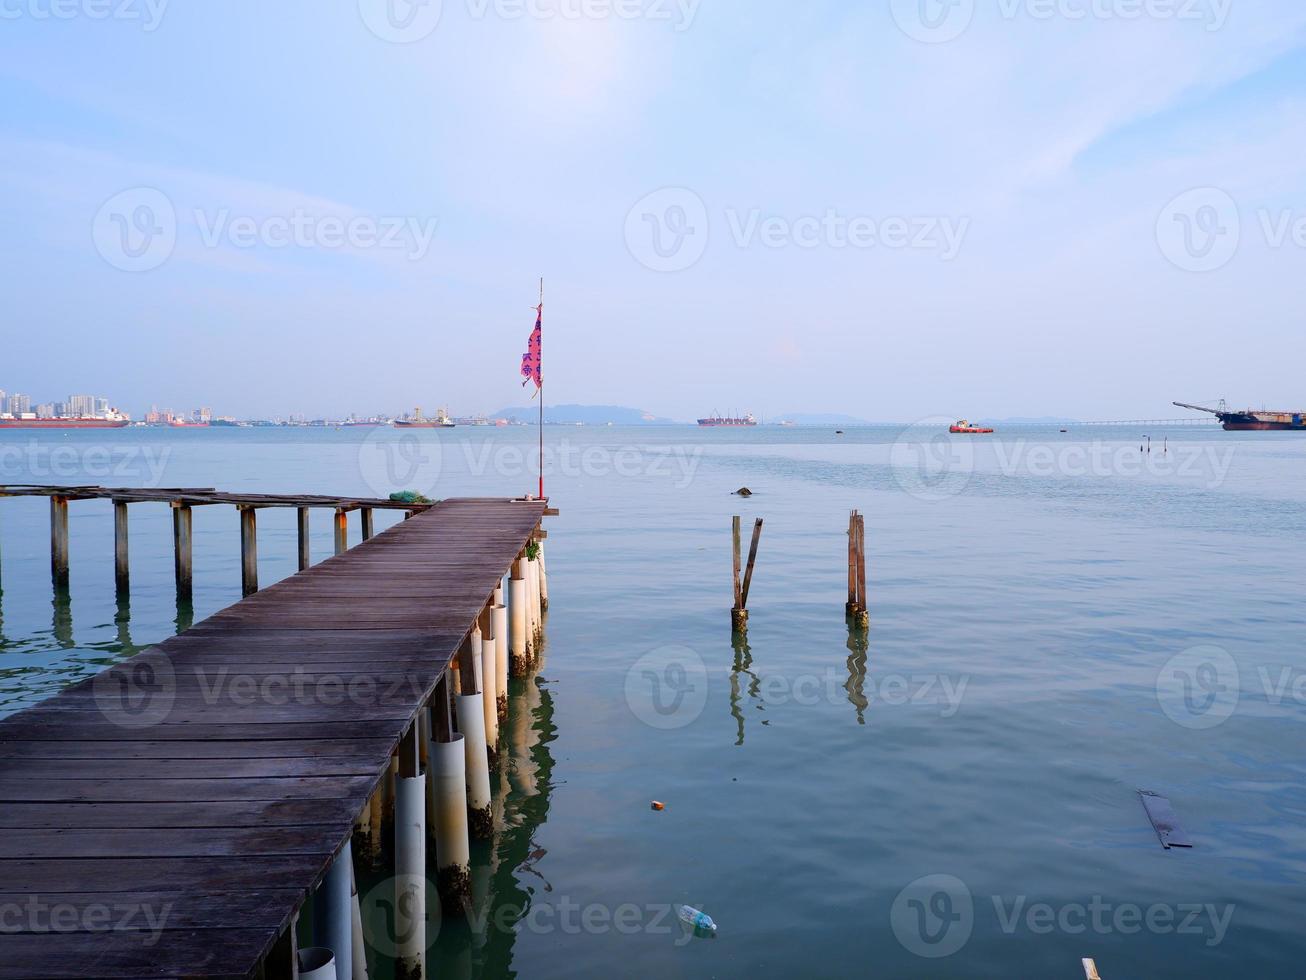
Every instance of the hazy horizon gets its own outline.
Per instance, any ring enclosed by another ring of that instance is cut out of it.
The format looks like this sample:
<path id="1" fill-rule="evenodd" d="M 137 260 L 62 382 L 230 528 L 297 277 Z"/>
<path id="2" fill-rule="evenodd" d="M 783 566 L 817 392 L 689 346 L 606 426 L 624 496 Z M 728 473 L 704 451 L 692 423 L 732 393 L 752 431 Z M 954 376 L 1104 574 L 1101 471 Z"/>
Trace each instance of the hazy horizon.
<path id="1" fill-rule="evenodd" d="M 0 232 L 9 308 L 0 388 L 50 402 L 77 391 L 104 395 L 138 417 L 151 405 L 248 417 L 335 416 L 446 406 L 461 415 L 525 401 L 517 370 L 545 276 L 544 367 L 546 402 L 634 406 L 681 420 L 720 411 L 839 413 L 864 418 L 1063 416 L 1087 419 L 1182 417 L 1172 400 L 1302 409 L 1300 302 L 1306 229 L 1301 163 L 1306 8 L 1199 0 L 1133 16 L 1134 3 L 956 3 L 923 20 L 917 0 L 789 5 L 768 0 L 591 5 L 454 0 L 408 8 L 402 0 L 194 6 L 142 0 L 124 5 L 74 4 L 64 19 L 34 1 L 5 8 L 0 78 L 8 113 L 0 128 L 0 180 L 7 217 Z"/>

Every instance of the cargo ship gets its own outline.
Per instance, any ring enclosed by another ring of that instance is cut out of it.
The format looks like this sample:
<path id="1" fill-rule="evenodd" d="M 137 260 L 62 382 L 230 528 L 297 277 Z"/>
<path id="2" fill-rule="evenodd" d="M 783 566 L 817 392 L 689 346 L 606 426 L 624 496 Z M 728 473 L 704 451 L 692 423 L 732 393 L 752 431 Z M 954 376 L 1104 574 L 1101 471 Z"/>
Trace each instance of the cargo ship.
<path id="1" fill-rule="evenodd" d="M 0 429 L 62 429 L 91 428 L 98 429 L 127 427 L 130 423 L 130 418 L 113 415 L 103 417 L 89 416 L 40 418 L 33 415 L 21 416 L 0 416 Z"/>
<path id="2" fill-rule="evenodd" d="M 966 420 L 960 420 L 950 426 L 949 432 L 953 434 L 990 434 L 994 433 L 994 429 L 990 427 L 984 427 L 979 425 L 975 425 Z"/>
<path id="3" fill-rule="evenodd" d="M 446 409 L 440 409 L 436 419 L 427 419 L 423 417 L 421 407 L 415 409 L 414 418 L 395 419 L 393 425 L 400 428 L 453 428 L 456 424 L 449 416 Z"/>
<path id="4" fill-rule="evenodd" d="M 1306 431 L 1306 411 L 1273 411 L 1248 409 L 1243 411 L 1230 410 L 1225 401 L 1221 400 L 1218 406 L 1214 408 L 1177 402 L 1173 402 L 1175 406 L 1208 413 L 1214 415 L 1222 424 L 1225 431 Z"/>
<path id="5" fill-rule="evenodd" d="M 181 419 L 173 419 L 167 423 L 171 427 L 183 428 L 186 427 L 209 427 L 210 423 L 206 421 L 196 421 Z"/>
<path id="6" fill-rule="evenodd" d="M 758 424 L 752 413 L 742 417 L 724 417 L 715 415 L 711 417 L 698 419 L 697 424 L 701 427 L 752 427 Z"/>

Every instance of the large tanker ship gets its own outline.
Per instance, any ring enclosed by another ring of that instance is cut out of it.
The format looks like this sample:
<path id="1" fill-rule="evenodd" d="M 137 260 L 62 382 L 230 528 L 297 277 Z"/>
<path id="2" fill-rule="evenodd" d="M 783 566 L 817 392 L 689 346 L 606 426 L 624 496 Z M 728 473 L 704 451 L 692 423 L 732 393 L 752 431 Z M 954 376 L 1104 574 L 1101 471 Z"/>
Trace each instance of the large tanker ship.
<path id="1" fill-rule="evenodd" d="M 1215 415 L 1226 431 L 1306 431 L 1306 411 L 1273 411 L 1248 409 L 1243 411 L 1230 410 L 1222 399 L 1217 408 L 1174 402 L 1175 406 L 1208 413 Z"/>
<path id="2" fill-rule="evenodd" d="M 0 429 L 40 429 L 121 428 L 126 426 L 131 422 L 128 418 L 114 415 L 102 417 L 94 416 L 62 417 L 39 418 L 34 416 L 10 416 L 0 416 Z"/>

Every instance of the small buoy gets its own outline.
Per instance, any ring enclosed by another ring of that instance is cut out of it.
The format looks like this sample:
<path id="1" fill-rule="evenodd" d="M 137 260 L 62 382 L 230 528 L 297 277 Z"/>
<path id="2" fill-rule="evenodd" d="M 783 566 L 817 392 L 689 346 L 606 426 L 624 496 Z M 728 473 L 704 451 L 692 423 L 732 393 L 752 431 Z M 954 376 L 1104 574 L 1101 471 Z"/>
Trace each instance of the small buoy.
<path id="1" fill-rule="evenodd" d="M 651 809 L 655 811 L 661 811 L 665 810 L 665 804 L 659 801 L 655 800 L 651 802 Z"/>

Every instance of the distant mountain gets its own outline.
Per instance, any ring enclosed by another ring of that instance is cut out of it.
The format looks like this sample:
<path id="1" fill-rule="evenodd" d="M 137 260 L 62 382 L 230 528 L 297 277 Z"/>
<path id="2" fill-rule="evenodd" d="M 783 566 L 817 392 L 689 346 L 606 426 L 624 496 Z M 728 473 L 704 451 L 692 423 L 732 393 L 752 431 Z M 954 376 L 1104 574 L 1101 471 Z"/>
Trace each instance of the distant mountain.
<path id="1" fill-rule="evenodd" d="M 870 424 L 868 420 L 844 414 L 830 413 L 826 414 L 814 413 L 793 413 L 791 414 L 781 414 L 768 418 L 769 422 L 789 421 L 797 425 L 859 425 Z"/>
<path id="2" fill-rule="evenodd" d="M 654 416 L 640 409 L 615 406 L 569 405 L 545 405 L 544 416 L 546 424 L 569 424 L 582 423 L 590 425 L 604 425 L 610 422 L 617 425 L 658 425 L 675 424 L 673 420 Z M 539 410 L 537 405 L 502 408 L 492 413 L 492 417 L 533 423 L 538 420 Z"/>

